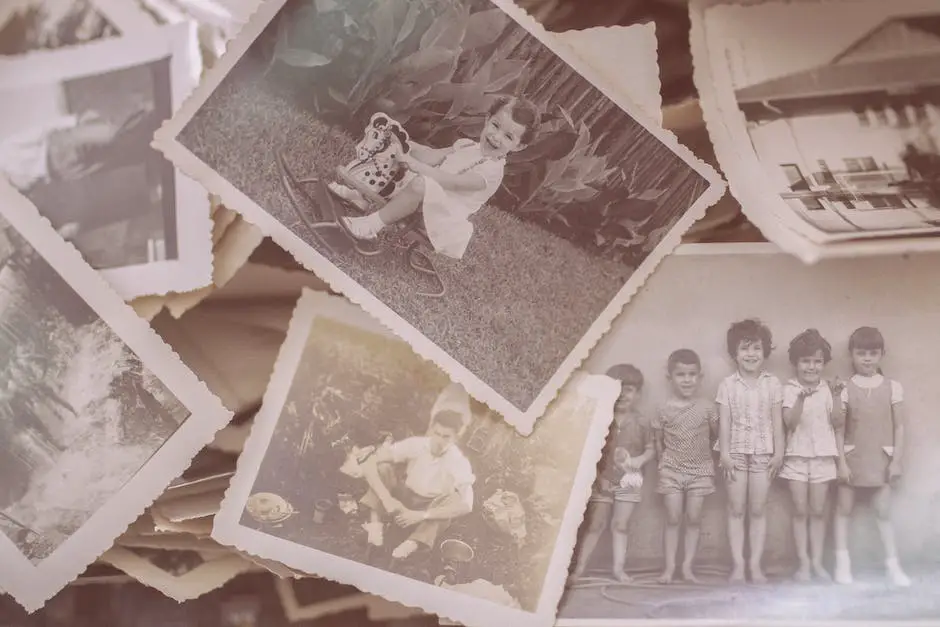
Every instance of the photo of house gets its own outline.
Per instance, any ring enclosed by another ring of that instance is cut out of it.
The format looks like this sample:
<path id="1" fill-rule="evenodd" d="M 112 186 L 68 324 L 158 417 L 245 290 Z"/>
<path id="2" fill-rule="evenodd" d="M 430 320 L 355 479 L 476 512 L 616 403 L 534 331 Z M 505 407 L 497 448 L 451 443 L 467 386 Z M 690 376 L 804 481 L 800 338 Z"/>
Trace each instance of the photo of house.
<path id="1" fill-rule="evenodd" d="M 940 231 L 940 13 L 908 15 L 896 14 L 883 20 L 833 57 L 831 40 L 814 45 L 812 38 L 806 42 L 809 52 L 819 50 L 819 65 L 738 87 L 734 96 L 747 122 L 747 130 L 753 147 L 771 180 L 789 206 L 808 223 L 834 237 L 923 233 Z"/>

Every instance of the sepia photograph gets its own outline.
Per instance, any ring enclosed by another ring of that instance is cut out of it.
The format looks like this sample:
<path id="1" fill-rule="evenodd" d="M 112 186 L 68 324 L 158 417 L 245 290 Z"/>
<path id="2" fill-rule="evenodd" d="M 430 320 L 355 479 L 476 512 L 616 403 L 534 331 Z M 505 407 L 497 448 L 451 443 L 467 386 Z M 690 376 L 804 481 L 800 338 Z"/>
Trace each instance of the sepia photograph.
<path id="1" fill-rule="evenodd" d="M 70 581 L 113 542 L 153 499 L 188 466 L 192 457 L 231 416 L 144 322 L 135 316 L 22 195 L 0 181 L 0 366 L 0 543 L 0 586 L 29 609 L 36 607 Z"/>
<path id="2" fill-rule="evenodd" d="M 0 123 L 0 173 L 39 208 L 42 214 L 80 250 L 87 261 L 104 275 L 125 299 L 151 293 L 195 289 L 211 281 L 211 226 L 208 195 L 198 184 L 177 173 L 172 164 L 150 146 L 155 130 L 172 115 L 197 80 L 192 74 L 194 27 L 190 23 L 146 30 L 132 37 L 111 38 L 58 50 L 44 50 L 14 57 L 0 57 L 0 96 L 4 103 L 4 115 Z"/>
<path id="3" fill-rule="evenodd" d="M 897 239 L 920 237 L 917 247 L 940 248 L 940 69 L 940 9 L 931 0 L 904 0 L 888 3 L 871 0 L 827 0 L 823 2 L 769 2 L 746 6 L 721 6 L 692 12 L 698 15 L 699 86 L 722 167 L 728 170 L 732 188 L 741 198 L 744 209 L 771 240 L 777 242 L 779 230 L 787 229 L 818 246 L 867 252 L 898 244 Z M 788 34 L 800 28 L 800 46 L 794 47 Z M 891 236 L 895 242 L 859 242 Z"/>
<path id="4" fill-rule="evenodd" d="M 181 111 L 158 131 L 155 144 L 182 170 L 195 178 L 339 291 L 377 317 L 525 435 L 557 392 L 660 260 L 724 190 L 721 179 L 623 95 L 626 91 L 510 2 L 503 0 L 368 1 L 356 4 L 305 0 L 279 0 L 263 5 Z"/>
<path id="5" fill-rule="evenodd" d="M 214 540 L 303 572 L 328 578 L 474 627 L 497 624 L 551 626 L 575 538 L 617 394 L 617 384 L 609 378 L 577 373 L 528 438 L 478 403 L 434 365 L 420 358 L 372 317 L 343 298 L 307 290 L 301 297 L 269 388 L 213 529 Z"/>
<path id="6" fill-rule="evenodd" d="M 0 56 L 14 56 L 37 50 L 47 50 L 79 45 L 99 39 L 130 35 L 153 26 L 153 21 L 140 7 L 137 3 L 124 0 L 6 0 L 0 8 Z"/>
<path id="7" fill-rule="evenodd" d="M 935 453 L 940 437 L 935 411 L 940 399 L 935 377 L 940 357 L 922 346 L 937 336 L 940 294 L 908 279 L 935 271 L 939 255 L 823 261 L 810 267 L 768 243 L 680 246 L 633 301 L 585 365 L 588 372 L 605 373 L 621 382 L 621 395 L 559 611 L 559 627 L 620 627 L 657 621 L 821 622 L 932 621 L 940 610 L 940 466 Z M 723 276 L 720 287 L 708 277 Z"/>
<path id="8" fill-rule="evenodd" d="M 181 603 L 197 598 L 218 588 L 242 573 L 259 569 L 253 563 L 235 554 L 225 552 L 201 553 L 197 551 L 113 547 L 99 559 L 121 570 L 143 584 L 158 590 L 167 596 Z"/>

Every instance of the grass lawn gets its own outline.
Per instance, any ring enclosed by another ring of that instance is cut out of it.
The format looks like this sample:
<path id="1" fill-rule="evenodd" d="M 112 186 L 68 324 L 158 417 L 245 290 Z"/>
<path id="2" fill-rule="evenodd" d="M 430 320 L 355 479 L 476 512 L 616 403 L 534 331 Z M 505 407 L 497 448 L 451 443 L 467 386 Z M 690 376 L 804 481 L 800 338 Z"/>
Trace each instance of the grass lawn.
<path id="1" fill-rule="evenodd" d="M 321 253 L 514 405 L 525 410 L 550 377 L 633 272 L 633 268 L 597 258 L 571 244 L 499 210 L 487 206 L 473 218 L 475 233 L 465 257 L 458 261 L 436 255 L 435 262 L 449 293 L 442 299 L 423 298 L 414 292 L 434 288 L 408 268 L 401 252 L 394 249 L 377 257 L 361 257 L 354 251 L 333 255 L 318 247 Z M 276 95 L 255 68 L 242 68 L 230 75 L 180 135 L 179 140 L 204 162 L 311 245 L 315 241 L 294 216 L 278 180 L 275 151 L 281 149 L 297 176 L 330 176 L 335 167 L 352 159 L 355 138 L 316 119 L 311 113 Z"/>

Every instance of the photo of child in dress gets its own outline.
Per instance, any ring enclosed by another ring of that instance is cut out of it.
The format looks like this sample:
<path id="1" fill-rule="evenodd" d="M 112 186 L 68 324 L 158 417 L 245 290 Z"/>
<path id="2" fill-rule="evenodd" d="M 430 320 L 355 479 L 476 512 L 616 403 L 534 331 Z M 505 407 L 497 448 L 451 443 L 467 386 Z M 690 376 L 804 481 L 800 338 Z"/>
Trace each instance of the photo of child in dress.
<path id="1" fill-rule="evenodd" d="M 451 147 L 437 149 L 410 142 L 410 151 L 400 154 L 398 160 L 415 176 L 381 209 L 363 217 L 342 217 L 350 231 L 358 238 L 374 239 L 382 229 L 421 210 L 430 242 L 437 252 L 458 259 L 463 257 L 473 232 L 473 225 L 469 219 L 496 193 L 503 181 L 506 155 L 524 149 L 535 135 L 540 124 L 540 112 L 533 104 L 515 97 L 502 96 L 489 109 L 479 141 L 459 139 Z"/>

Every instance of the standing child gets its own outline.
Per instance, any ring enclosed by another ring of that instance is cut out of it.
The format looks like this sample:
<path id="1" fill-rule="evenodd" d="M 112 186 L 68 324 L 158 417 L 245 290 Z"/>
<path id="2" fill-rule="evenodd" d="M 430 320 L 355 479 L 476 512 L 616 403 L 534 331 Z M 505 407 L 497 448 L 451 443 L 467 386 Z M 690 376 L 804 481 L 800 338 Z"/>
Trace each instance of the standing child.
<path id="1" fill-rule="evenodd" d="M 832 360 L 831 346 L 816 329 L 808 329 L 795 337 L 790 343 L 788 355 L 796 376 L 785 384 L 783 398 L 783 420 L 788 433 L 785 457 L 779 476 L 789 482 L 793 505 L 793 534 L 799 561 L 796 580 L 804 582 L 814 577 L 826 581 L 831 579 L 822 564 L 826 527 L 826 509 L 830 483 L 837 478 L 837 459 L 841 462 L 843 455 L 843 414 L 840 403 L 834 403 L 834 394 L 840 394 L 841 386 L 827 383 L 822 376 L 826 365 Z"/>
<path id="2" fill-rule="evenodd" d="M 612 542 L 612 574 L 618 581 L 627 582 L 631 580 L 624 570 L 628 541 L 628 527 L 635 505 L 640 502 L 643 482 L 642 468 L 654 455 L 649 426 L 636 409 L 644 381 L 642 373 L 635 366 L 623 364 L 609 369 L 606 375 L 621 381 L 621 394 L 615 406 L 614 420 L 598 471 L 598 477 L 590 500 L 586 517 L 586 529 L 579 548 L 572 577 L 576 579 L 583 576 L 589 560 L 609 522 Z"/>
<path id="3" fill-rule="evenodd" d="M 654 419 L 652 425 L 659 462 L 659 480 L 657 490 L 664 498 L 667 520 L 664 536 L 665 568 L 658 582 L 667 584 L 672 582 L 675 572 L 680 530 L 684 508 L 686 520 L 682 577 L 689 582 L 697 582 L 692 566 L 699 540 L 701 515 L 704 498 L 715 491 L 712 445 L 713 435 L 717 428 L 718 418 L 714 403 L 698 396 L 702 373 L 701 360 L 693 350 L 679 349 L 670 355 L 667 362 L 667 375 L 670 386 L 670 397 Z"/>
<path id="4" fill-rule="evenodd" d="M 834 527 L 836 550 L 836 581 L 844 585 L 853 582 L 848 547 L 848 527 L 857 493 L 868 493 L 872 498 L 879 531 L 885 552 L 887 575 L 895 586 L 908 586 L 912 583 L 900 566 L 890 512 L 892 488 L 902 477 L 905 440 L 905 416 L 902 385 L 882 375 L 880 364 L 885 352 L 884 338 L 877 328 L 861 326 L 850 335 L 849 347 L 854 373 L 840 395 L 846 412 L 844 465 L 847 471 L 838 490 L 838 504 Z"/>
<path id="5" fill-rule="evenodd" d="M 766 534 L 765 508 L 771 480 L 782 465 L 784 449 L 784 436 L 782 414 L 782 387 L 778 378 L 762 369 L 772 349 L 772 334 L 768 327 L 754 318 L 732 323 L 727 333 L 727 351 L 736 364 L 736 371 L 720 383 L 716 400 L 719 407 L 719 438 L 720 464 L 728 486 L 729 515 L 728 531 L 733 563 L 730 581 L 734 583 L 743 581 L 745 577 L 744 544 L 745 530 L 745 512 L 749 514 L 748 528 L 750 577 L 753 583 L 766 583 L 761 564 Z"/>
<path id="6" fill-rule="evenodd" d="M 421 209 L 429 240 L 437 252 L 458 259 L 463 257 L 472 235 L 473 226 L 469 220 L 496 192 L 502 183 L 507 155 L 523 149 L 534 137 L 540 124 L 541 114 L 530 102 L 514 97 L 501 97 L 488 112 L 479 140 L 460 139 L 450 147 L 436 149 L 411 142 L 409 152 L 399 156 L 400 162 L 417 175 L 381 209 L 367 216 L 342 218 L 349 231 L 357 238 L 373 240 L 384 227 L 399 221 Z"/>

